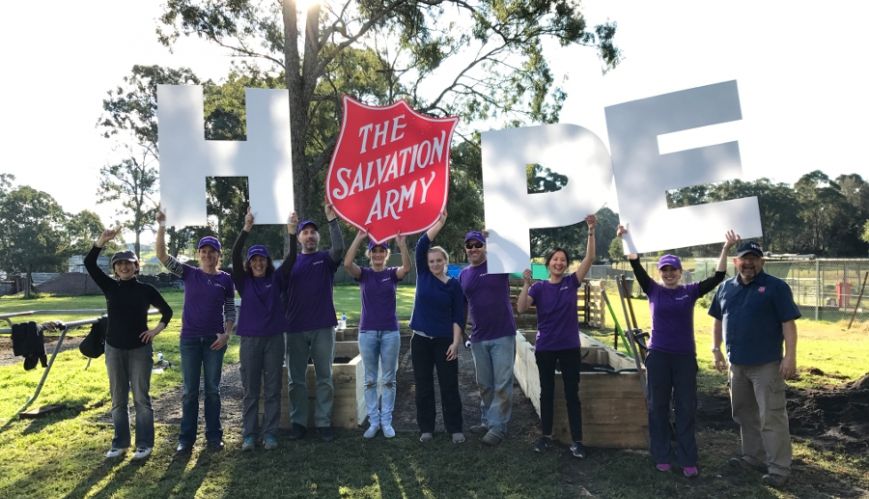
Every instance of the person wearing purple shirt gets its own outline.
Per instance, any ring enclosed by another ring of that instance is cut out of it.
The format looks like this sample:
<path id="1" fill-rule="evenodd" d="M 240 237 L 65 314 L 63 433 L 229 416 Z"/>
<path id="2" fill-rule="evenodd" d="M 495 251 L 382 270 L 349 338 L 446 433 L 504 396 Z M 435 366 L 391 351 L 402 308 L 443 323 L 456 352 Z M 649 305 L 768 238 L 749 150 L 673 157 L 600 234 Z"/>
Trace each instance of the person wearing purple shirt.
<path id="1" fill-rule="evenodd" d="M 358 343 L 364 369 L 364 397 L 369 420 L 369 427 L 362 436 L 367 439 L 374 438 L 381 429 L 385 438 L 393 438 L 395 434 L 392 421 L 396 390 L 396 374 L 400 344 L 400 336 L 396 308 L 396 286 L 411 270 L 410 253 L 404 236 L 398 233 L 396 240 L 401 251 L 402 267 L 386 267 L 390 252 L 387 244 L 370 241 L 366 253 L 371 267 L 361 267 L 354 263 L 354 258 L 366 234 L 359 230 L 344 258 L 344 269 L 359 282 L 362 306 L 359 328 Z M 381 396 L 377 397 L 379 384 Z"/>
<path id="2" fill-rule="evenodd" d="M 417 272 L 416 290 L 410 326 L 413 331 L 411 342 L 411 357 L 416 387 L 416 398 L 417 421 L 420 431 L 420 441 L 424 443 L 432 441 L 436 418 L 434 379 L 433 373 L 437 371 L 444 425 L 455 444 L 466 442 L 462 427 L 462 405 L 458 385 L 458 357 L 461 346 L 465 319 L 464 299 L 458 280 L 449 277 L 446 271 L 449 260 L 447 251 L 439 246 L 431 246 L 432 241 L 444 226 L 447 215 L 445 210 L 436 222 L 418 240 L 415 253 Z"/>
<path id="3" fill-rule="evenodd" d="M 242 301 L 237 326 L 237 334 L 240 338 L 240 370 L 243 388 L 243 432 L 242 451 L 252 451 L 256 444 L 259 402 L 261 389 L 264 397 L 261 433 L 263 446 L 267 451 L 278 447 L 277 437 L 281 400 L 281 376 L 284 352 L 284 337 L 287 327 L 284 303 L 281 294 L 284 290 L 296 258 L 297 246 L 294 242 L 289 245 L 289 253 L 276 271 L 266 246 L 257 244 L 249 247 L 246 260 L 242 260 L 242 250 L 256 219 L 248 207 L 243 227 L 232 249 L 233 272 L 232 277 Z M 287 225 L 287 231 L 291 239 L 295 236 L 297 220 L 296 214 L 292 212 Z"/>
<path id="4" fill-rule="evenodd" d="M 166 252 L 165 239 L 165 213 L 158 209 L 157 217 L 158 227 L 156 242 L 156 254 L 161 263 L 172 273 L 180 277 L 184 283 L 184 301 L 180 342 L 180 348 L 183 385 L 182 418 L 176 452 L 189 453 L 196 439 L 198 421 L 200 378 L 204 371 L 204 404 L 207 446 L 211 451 L 223 450 L 223 432 L 220 419 L 221 403 L 219 388 L 224 354 L 235 321 L 234 286 L 229 274 L 219 270 L 221 245 L 217 238 L 210 236 L 201 237 L 197 245 L 199 268 L 181 263 Z"/>
<path id="5" fill-rule="evenodd" d="M 481 424 L 472 426 L 470 431 L 484 433 L 482 442 L 489 445 L 497 445 L 505 438 L 512 406 L 513 370 L 516 345 L 515 341 L 516 327 L 510 297 L 509 274 L 488 274 L 485 235 L 479 231 L 469 231 L 465 237 L 465 249 L 469 264 L 459 275 L 459 280 L 469 308 L 469 315 L 473 323 L 470 340 L 481 401 Z"/>
<path id="6" fill-rule="evenodd" d="M 535 346 L 535 358 L 537 363 L 541 387 L 540 404 L 542 436 L 534 443 L 535 452 L 541 452 L 552 446 L 553 408 L 554 402 L 554 375 L 557 363 L 562 376 L 572 443 L 569 450 L 573 456 L 582 459 L 587 455 L 582 442 L 582 430 L 581 407 L 579 397 L 579 376 L 581 360 L 577 306 L 577 291 L 595 259 L 595 234 L 596 216 L 588 215 L 585 220 L 588 226 L 588 237 L 586 254 L 575 273 L 567 274 L 570 261 L 567 251 L 562 248 L 555 248 L 546 255 L 545 262 L 549 275 L 548 280 L 531 284 L 531 271 L 527 268 L 523 274 L 524 279 L 523 286 L 517 301 L 517 309 L 520 314 L 526 312 L 532 305 L 536 306 L 538 330 Z"/>
<path id="7" fill-rule="evenodd" d="M 697 367 L 693 320 L 694 305 L 699 298 L 714 289 L 725 277 L 727 253 L 739 238 L 731 229 L 726 234 L 715 274 L 699 283 L 681 284 L 682 266 L 679 257 L 667 254 L 661 257 L 657 264 L 661 284 L 652 281 L 641 264 L 637 254 L 630 254 L 628 257 L 638 283 L 648 297 L 651 316 L 651 337 L 645 362 L 648 382 L 647 390 L 650 443 L 650 453 L 658 471 L 667 472 L 671 470 L 671 445 L 672 431 L 669 418 L 672 398 L 675 414 L 675 461 L 685 477 L 690 478 L 698 476 L 698 454 L 695 433 L 695 423 L 697 400 Z M 621 224 L 616 232 L 620 238 L 628 232 Z"/>
<path id="8" fill-rule="evenodd" d="M 324 209 L 330 232 L 331 246 L 330 251 L 318 251 L 320 236 L 317 225 L 312 220 L 302 220 L 297 226 L 296 238 L 302 249 L 292 269 L 287 288 L 287 311 L 288 329 L 285 335 L 286 361 L 288 368 L 288 389 L 291 406 L 290 417 L 292 424 L 290 439 L 297 440 L 305 437 L 308 421 L 308 394 L 306 376 L 308 358 L 313 360 L 316 377 L 316 398 L 314 410 L 314 422 L 321 439 L 328 442 L 335 439 L 331 424 L 334 390 L 332 375 L 332 366 L 334 359 L 336 315 L 333 299 L 333 278 L 344 255 L 343 237 L 334 208 L 327 201 Z M 291 237 L 290 244 L 297 244 Z"/>

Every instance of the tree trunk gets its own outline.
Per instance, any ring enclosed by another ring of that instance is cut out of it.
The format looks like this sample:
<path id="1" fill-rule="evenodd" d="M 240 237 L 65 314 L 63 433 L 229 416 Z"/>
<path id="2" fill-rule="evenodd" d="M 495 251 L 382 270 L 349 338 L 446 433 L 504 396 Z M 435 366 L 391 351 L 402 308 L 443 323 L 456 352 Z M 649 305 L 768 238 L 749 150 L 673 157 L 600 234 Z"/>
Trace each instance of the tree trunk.
<path id="1" fill-rule="evenodd" d="M 24 291 L 24 298 L 28 299 L 32 298 L 32 264 L 28 264 L 27 272 L 25 276 Z"/>

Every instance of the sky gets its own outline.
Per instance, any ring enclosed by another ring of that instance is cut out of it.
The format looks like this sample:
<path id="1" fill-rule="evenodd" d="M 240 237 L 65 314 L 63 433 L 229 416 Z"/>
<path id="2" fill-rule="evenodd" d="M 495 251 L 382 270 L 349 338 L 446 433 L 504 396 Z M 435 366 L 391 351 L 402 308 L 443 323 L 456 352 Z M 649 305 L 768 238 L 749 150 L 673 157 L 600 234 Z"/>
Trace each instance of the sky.
<path id="1" fill-rule="evenodd" d="M 864 146 L 869 112 L 869 76 L 863 66 L 869 35 L 862 25 L 869 12 L 869 4 L 840 0 L 826 2 L 718 0 L 663 0 L 655 2 L 618 0 L 585 0 L 582 8 L 591 24 L 609 19 L 618 22 L 616 42 L 623 52 L 623 63 L 603 76 L 596 54 L 589 49 L 548 47 L 546 52 L 568 96 L 560 121 L 584 126 L 606 140 L 605 106 L 728 80 L 737 79 L 743 120 L 710 128 L 707 135 L 689 137 L 689 143 L 697 146 L 738 139 L 745 180 L 764 177 L 792 184 L 804 174 L 819 168 L 832 177 L 845 173 L 858 173 L 869 181 L 869 150 Z M 48 0 L 41 2 L 10 2 L 0 20 L 3 74 L 0 80 L 0 108 L 5 116 L 0 122 L 0 172 L 15 174 L 17 185 L 28 185 L 51 194 L 67 212 L 94 209 L 108 225 L 113 219 L 111 206 L 95 204 L 100 168 L 118 157 L 110 141 L 101 138 L 95 127 L 106 92 L 120 83 L 135 63 L 191 67 L 200 77 L 218 79 L 228 71 L 232 59 L 216 48 L 197 40 L 181 40 L 172 53 L 156 41 L 155 28 L 161 2 L 154 0 L 93 0 L 75 3 Z"/>

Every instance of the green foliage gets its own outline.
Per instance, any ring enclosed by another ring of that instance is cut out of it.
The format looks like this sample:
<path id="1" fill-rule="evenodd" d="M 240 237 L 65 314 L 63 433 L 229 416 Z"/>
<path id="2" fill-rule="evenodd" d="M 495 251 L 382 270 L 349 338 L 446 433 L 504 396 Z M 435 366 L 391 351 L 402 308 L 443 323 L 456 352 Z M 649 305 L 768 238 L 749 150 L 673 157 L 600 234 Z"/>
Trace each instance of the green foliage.
<path id="1" fill-rule="evenodd" d="M 576 44 L 596 47 L 607 69 L 616 65 L 620 55 L 613 43 L 616 28 L 612 22 L 588 29 L 576 3 L 563 0 L 545 0 L 529 3 L 494 0 L 472 3 L 453 0 L 441 2 L 367 0 L 347 3 L 341 10 L 318 3 L 308 9 L 301 24 L 295 0 L 265 3 L 242 0 L 169 0 L 161 17 L 158 32 L 161 42 L 170 47 L 180 36 L 197 36 L 224 47 L 234 55 L 259 59 L 266 74 L 282 76 L 290 93 L 292 152 L 296 209 L 300 214 L 317 212 L 322 198 L 323 174 L 335 144 L 340 116 L 340 96 L 345 93 L 371 104 L 388 104 L 402 98 L 419 111 L 436 116 L 460 115 L 466 120 L 502 118 L 508 123 L 555 122 L 567 94 L 555 84 L 542 50 L 543 39 L 553 39 L 563 45 Z M 448 82 L 439 89 L 432 81 Z"/>
<path id="2" fill-rule="evenodd" d="M 66 215 L 51 195 L 27 186 L 21 186 L 4 194 L 0 199 L 0 269 L 15 272 L 31 272 L 41 270 L 58 270 L 62 268 L 69 244 L 69 237 L 65 229 Z"/>

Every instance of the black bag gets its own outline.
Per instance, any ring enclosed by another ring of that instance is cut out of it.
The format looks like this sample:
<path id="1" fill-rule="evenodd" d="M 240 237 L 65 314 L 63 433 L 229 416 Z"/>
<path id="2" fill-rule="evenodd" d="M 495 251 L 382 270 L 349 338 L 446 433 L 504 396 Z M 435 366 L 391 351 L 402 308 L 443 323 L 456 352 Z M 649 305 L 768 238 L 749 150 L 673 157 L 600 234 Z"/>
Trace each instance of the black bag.
<path id="1" fill-rule="evenodd" d="M 79 349 L 82 354 L 90 358 L 97 358 L 104 354 L 105 348 L 105 333 L 108 320 L 107 317 L 101 317 L 97 322 L 93 324 L 88 334 L 79 345 Z"/>

